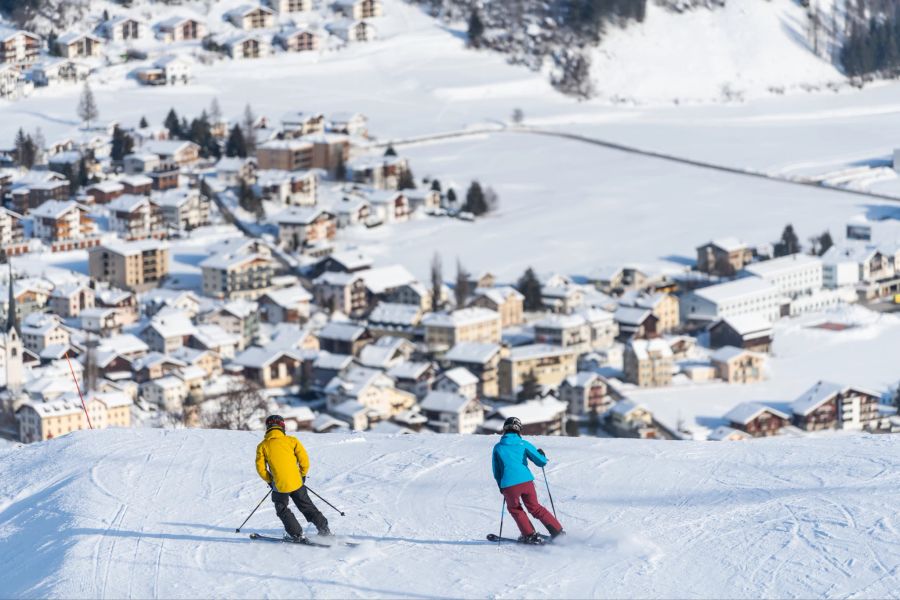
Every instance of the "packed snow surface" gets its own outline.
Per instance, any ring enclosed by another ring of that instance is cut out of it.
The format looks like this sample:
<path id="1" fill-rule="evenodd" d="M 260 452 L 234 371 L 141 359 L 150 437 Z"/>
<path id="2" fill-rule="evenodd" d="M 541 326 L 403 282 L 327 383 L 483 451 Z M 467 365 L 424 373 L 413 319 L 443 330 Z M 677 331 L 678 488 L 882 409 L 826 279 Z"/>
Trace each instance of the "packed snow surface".
<path id="1" fill-rule="evenodd" d="M 249 541 L 249 531 L 282 535 L 271 503 L 267 501 L 239 535 L 234 531 L 267 490 L 252 468 L 259 432 L 142 429 L 79 432 L 48 442 L 0 451 L 0 593 L 5 597 L 397 597 L 890 597 L 900 588 L 900 524 L 895 501 L 900 490 L 900 437 L 833 436 L 828 439 L 773 439 L 734 443 L 536 438 L 551 460 L 547 470 L 559 517 L 570 533 L 560 543 L 543 548 L 489 544 L 483 536 L 497 530 L 502 500 L 490 475 L 489 452 L 496 438 L 479 436 L 302 435 L 312 458 L 309 485 L 348 513 L 344 519 L 319 502 L 335 530 L 363 544 L 355 548 L 320 549 Z M 544 503 L 548 498 L 539 472 L 536 483 Z M 513 522 L 507 516 L 503 534 L 514 534 Z"/>

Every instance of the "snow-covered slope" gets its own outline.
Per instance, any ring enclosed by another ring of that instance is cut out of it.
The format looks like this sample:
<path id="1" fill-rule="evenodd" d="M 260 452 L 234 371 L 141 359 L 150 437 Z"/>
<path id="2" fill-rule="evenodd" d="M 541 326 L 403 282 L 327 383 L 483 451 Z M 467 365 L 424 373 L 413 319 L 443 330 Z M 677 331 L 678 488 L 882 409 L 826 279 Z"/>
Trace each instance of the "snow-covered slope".
<path id="1" fill-rule="evenodd" d="M 729 1 L 724 6 L 711 10 L 701 8 L 678 13 L 648 2 L 646 20 L 623 29 L 610 28 L 600 45 L 592 55 L 595 86 L 600 97 L 644 103 L 728 100 L 810 88 L 823 88 L 830 83 L 841 83 L 844 78 L 832 63 L 826 25 L 822 27 L 819 57 L 815 54 L 809 40 L 807 11 L 796 0 Z M 817 3 L 824 16 L 831 13 L 832 0 Z"/>
<path id="2" fill-rule="evenodd" d="M 348 512 L 343 519 L 323 506 L 335 529 L 363 542 L 358 548 L 319 549 L 255 543 L 233 532 L 266 490 L 253 471 L 253 453 L 260 434 L 211 431 L 111 430 L 73 434 L 50 442 L 0 451 L 0 593 L 4 597 L 558 597 L 752 597 L 823 596 L 888 597 L 900 590 L 900 524 L 895 501 L 900 490 L 900 439 L 895 436 L 765 440 L 746 443 L 657 442 L 585 439 L 538 439 L 552 460 L 547 472 L 560 518 L 571 533 L 561 544 L 543 548 L 491 545 L 482 536 L 497 529 L 501 502 L 488 470 L 491 438 L 479 436 L 303 436 L 313 460 L 310 486 Z M 244 529 L 277 534 L 280 528 L 268 501 Z"/>

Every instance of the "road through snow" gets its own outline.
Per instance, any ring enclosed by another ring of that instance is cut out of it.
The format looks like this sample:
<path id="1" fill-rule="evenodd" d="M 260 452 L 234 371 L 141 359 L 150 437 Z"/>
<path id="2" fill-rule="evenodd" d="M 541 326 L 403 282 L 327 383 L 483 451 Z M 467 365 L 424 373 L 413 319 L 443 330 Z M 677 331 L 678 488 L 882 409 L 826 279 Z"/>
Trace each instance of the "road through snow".
<path id="1" fill-rule="evenodd" d="M 501 499 L 489 474 L 490 437 L 476 436 L 303 435 L 312 458 L 310 486 L 348 513 L 344 519 L 322 505 L 335 530 L 363 543 L 360 547 L 324 549 L 253 543 L 243 535 L 251 531 L 280 536 L 279 524 L 269 501 L 253 516 L 241 535 L 233 532 L 266 490 L 253 471 L 253 453 L 260 434 L 193 430 L 82 431 L 47 443 L 0 450 L 0 591 L 3 597 L 402 597 L 790 597 L 896 597 L 900 584 L 900 521 L 894 501 L 900 491 L 900 439 L 895 436 L 763 440 L 744 444 L 581 439 L 538 439 L 552 460 L 548 472 L 560 518 L 571 534 L 560 544 L 544 548 L 500 546 L 483 541 L 485 534 L 496 529 Z"/>

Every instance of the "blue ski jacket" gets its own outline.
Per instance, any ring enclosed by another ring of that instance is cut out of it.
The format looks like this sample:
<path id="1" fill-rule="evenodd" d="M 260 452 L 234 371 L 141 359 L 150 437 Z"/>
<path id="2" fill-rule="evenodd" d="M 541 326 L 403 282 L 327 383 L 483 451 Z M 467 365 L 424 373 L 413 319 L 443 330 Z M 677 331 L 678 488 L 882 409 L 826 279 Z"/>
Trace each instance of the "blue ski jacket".
<path id="1" fill-rule="evenodd" d="M 505 433 L 494 447 L 492 457 L 492 465 L 493 475 L 500 489 L 535 480 L 526 461 L 530 460 L 538 466 L 543 467 L 548 463 L 548 459 L 537 451 L 534 445 L 526 441 L 519 435 L 515 433 Z"/>

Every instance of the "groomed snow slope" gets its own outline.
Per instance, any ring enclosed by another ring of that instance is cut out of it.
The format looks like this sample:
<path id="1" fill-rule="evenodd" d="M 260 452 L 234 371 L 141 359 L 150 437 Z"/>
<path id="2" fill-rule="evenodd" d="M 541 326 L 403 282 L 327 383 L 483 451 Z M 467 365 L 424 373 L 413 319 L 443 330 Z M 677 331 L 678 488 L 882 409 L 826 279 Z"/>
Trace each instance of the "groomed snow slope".
<path id="1" fill-rule="evenodd" d="M 492 438 L 477 436 L 302 436 L 312 456 L 311 486 L 348 512 L 344 519 L 323 506 L 335 529 L 363 542 L 358 548 L 317 549 L 253 542 L 233 532 L 266 490 L 251 467 L 259 433 L 147 430 L 82 431 L 47 443 L 0 451 L 0 589 L 2 597 L 636 597 L 889 597 L 900 589 L 900 523 L 895 502 L 900 489 L 900 438 L 895 436 L 765 440 L 748 443 L 657 442 L 585 439 L 538 439 L 552 460 L 548 472 L 560 517 L 571 533 L 561 544 L 544 548 L 490 545 L 482 537 L 496 528 L 501 502 L 488 470 Z M 280 535 L 272 505 L 267 502 L 244 529 Z"/>
<path id="2" fill-rule="evenodd" d="M 826 30 L 830 28 L 830 20 L 822 28 L 819 56 L 815 54 L 809 39 L 807 11 L 795 0 L 749 1 L 726 2 L 724 7 L 710 10 L 700 8 L 678 13 L 648 2 L 645 22 L 622 29 L 611 28 L 593 55 L 593 78 L 600 97 L 645 103 L 662 102 L 701 102 L 767 95 L 844 83 L 844 77 L 830 62 L 829 53 L 833 51 Z M 830 15 L 832 0 L 816 3 L 823 15 Z"/>

